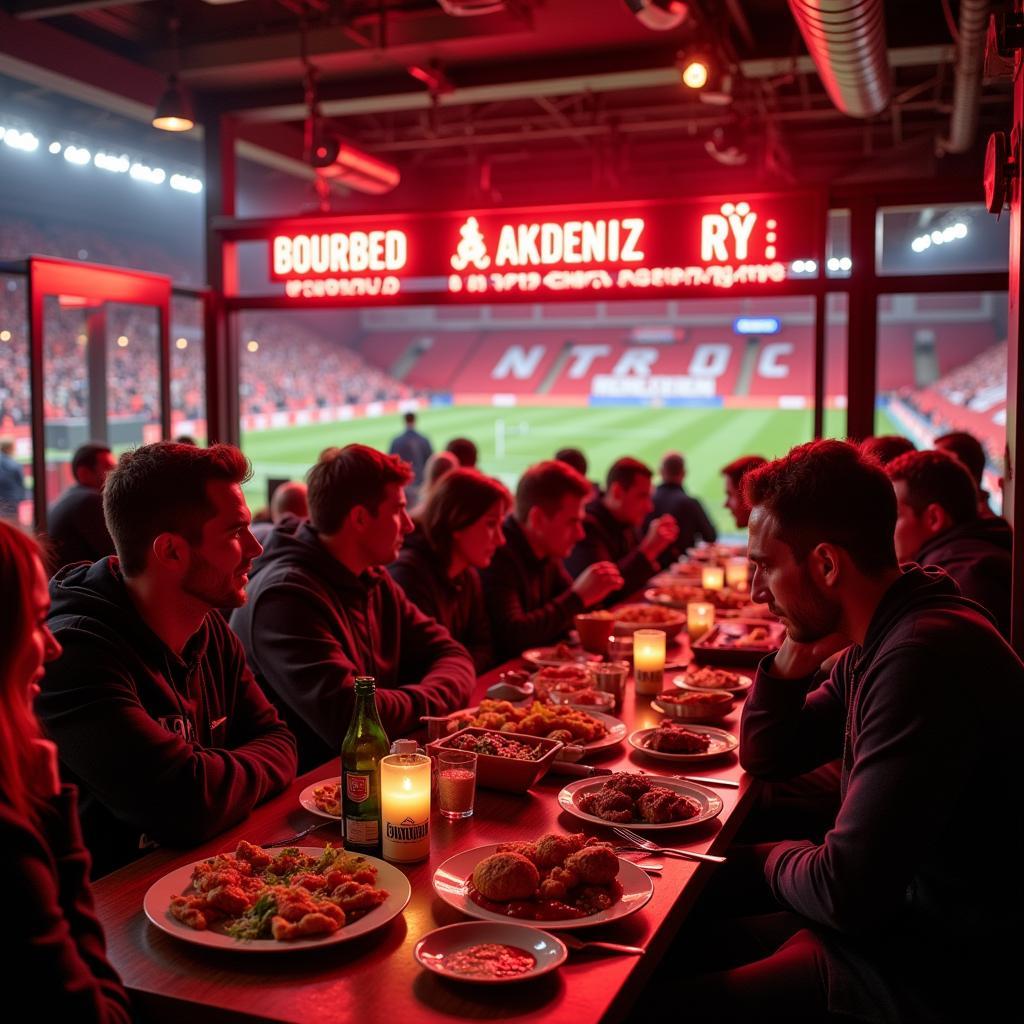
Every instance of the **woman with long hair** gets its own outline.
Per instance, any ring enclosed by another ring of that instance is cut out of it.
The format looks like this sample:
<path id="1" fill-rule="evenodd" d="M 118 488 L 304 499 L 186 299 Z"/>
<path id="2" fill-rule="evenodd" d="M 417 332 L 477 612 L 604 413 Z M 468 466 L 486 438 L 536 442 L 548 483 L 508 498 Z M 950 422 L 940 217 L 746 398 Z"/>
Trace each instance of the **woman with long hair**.
<path id="1" fill-rule="evenodd" d="M 453 637 L 465 646 L 473 658 L 478 671 L 484 671 L 494 661 L 490 627 L 483 601 L 479 571 L 489 565 L 494 553 L 504 542 L 502 522 L 511 505 L 511 495 L 500 482 L 472 468 L 451 469 L 435 483 L 426 501 L 413 515 L 417 528 L 408 538 L 396 562 L 388 569 L 412 602 L 425 613 L 446 626 Z"/>
<path id="2" fill-rule="evenodd" d="M 59 784 L 56 747 L 41 737 L 31 704 L 47 662 L 60 655 L 61 648 L 45 623 L 50 600 L 40 552 L 34 540 L 13 524 L 0 520 L 0 594 L 4 594 L 4 613 L 0 618 L 0 830 L 5 896 L 5 947 L 14 955 L 5 957 L 5 971 L 13 986 L 32 984 L 24 993 L 34 1014 L 43 1018 L 118 1024 L 132 1020 L 128 1000 L 118 977 L 106 957 L 102 930 L 95 916 L 88 881 L 90 861 L 80 839 L 74 787 Z"/>

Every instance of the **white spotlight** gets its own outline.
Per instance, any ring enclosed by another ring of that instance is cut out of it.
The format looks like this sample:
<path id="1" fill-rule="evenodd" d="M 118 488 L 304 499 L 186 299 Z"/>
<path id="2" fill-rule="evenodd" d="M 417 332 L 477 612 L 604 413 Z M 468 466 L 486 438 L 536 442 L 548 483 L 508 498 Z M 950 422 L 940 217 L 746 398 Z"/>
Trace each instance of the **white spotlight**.
<path id="1" fill-rule="evenodd" d="M 48 148 L 49 153 L 55 155 L 61 154 L 62 148 L 62 144 L 55 141 L 50 144 Z"/>
<path id="2" fill-rule="evenodd" d="M 839 270 L 845 272 L 850 272 L 852 269 L 852 259 L 849 257 L 842 257 L 839 261 Z"/>
<path id="3" fill-rule="evenodd" d="M 962 239 L 966 237 L 968 233 L 968 228 L 966 223 L 962 222 L 958 222 L 953 227 L 955 234 L 955 238 Z"/>

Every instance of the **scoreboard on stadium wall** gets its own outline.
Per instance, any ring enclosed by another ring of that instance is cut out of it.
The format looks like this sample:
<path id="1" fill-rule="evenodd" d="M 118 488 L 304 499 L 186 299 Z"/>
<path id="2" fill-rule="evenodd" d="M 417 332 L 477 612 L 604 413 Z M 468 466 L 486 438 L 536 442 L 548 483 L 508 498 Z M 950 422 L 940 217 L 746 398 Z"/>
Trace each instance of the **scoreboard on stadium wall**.
<path id="1" fill-rule="evenodd" d="M 283 284 L 286 297 L 301 300 L 377 299 L 383 304 L 394 302 L 510 301 L 591 298 L 668 297 L 695 293 L 720 294 L 739 288 L 748 291 L 784 282 L 791 262 L 818 258 L 823 239 L 817 195 L 772 195 L 677 201 L 650 201 L 576 207 L 549 207 L 322 218 L 277 223 L 267 235 L 269 280 Z"/>

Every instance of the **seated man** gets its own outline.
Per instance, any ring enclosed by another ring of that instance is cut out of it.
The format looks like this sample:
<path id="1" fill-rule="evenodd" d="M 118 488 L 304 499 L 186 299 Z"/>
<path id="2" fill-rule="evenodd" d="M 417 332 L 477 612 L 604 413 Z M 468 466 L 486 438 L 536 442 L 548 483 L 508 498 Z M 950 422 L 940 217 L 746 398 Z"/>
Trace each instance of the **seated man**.
<path id="1" fill-rule="evenodd" d="M 240 487 L 250 470 L 239 449 L 223 444 L 208 449 L 158 442 L 125 454 L 103 488 L 106 518 L 118 556 L 67 569 L 51 581 L 50 626 L 64 654 L 48 664 L 35 710 L 56 744 L 65 769 L 81 789 L 81 820 L 97 876 L 122 865 L 153 843 L 192 846 L 241 821 L 254 806 L 292 782 L 296 764 L 294 740 L 253 679 L 241 647 L 217 609 L 243 604 L 249 566 L 261 549 L 249 531 L 249 513 Z"/>
<path id="2" fill-rule="evenodd" d="M 741 529 L 747 527 L 750 511 L 744 495 L 742 480 L 747 473 L 764 465 L 766 461 L 763 457 L 755 455 L 741 456 L 723 467 L 720 471 L 724 478 L 726 499 L 723 506 L 731 512 L 737 527 Z"/>
<path id="3" fill-rule="evenodd" d="M 714 1019 L 851 1019 L 876 1021 L 988 1019 L 973 1003 L 1014 982 L 1006 968 L 1019 920 L 1020 788 L 1017 779 L 1018 723 L 1024 710 L 1024 666 L 977 607 L 959 596 L 950 577 L 911 566 L 899 568 L 893 542 L 897 502 L 883 470 L 842 441 L 819 441 L 799 447 L 748 477 L 753 597 L 769 604 L 788 630 L 779 652 L 763 660 L 742 715 L 740 755 L 744 769 L 761 778 L 789 778 L 841 757 L 841 801 L 835 822 L 821 843 L 797 839 L 758 849 L 762 884 L 780 909 L 775 926 L 759 918 L 758 933 L 775 936 L 763 959 L 743 958 L 686 986 L 694 1017 L 713 1007 Z M 964 801 L 980 791 L 994 812 L 984 870 L 962 853 Z M 808 693 L 809 681 L 826 655 L 850 644 L 825 682 Z M 984 703 L 965 693 L 968 680 L 985 680 Z M 730 927 L 740 942 L 750 939 L 754 922 L 749 919 Z"/>
<path id="4" fill-rule="evenodd" d="M 572 627 L 574 615 L 596 605 L 623 583 L 616 566 L 605 561 L 588 566 L 574 582 L 563 567 L 563 561 L 583 534 L 584 505 L 591 489 L 587 480 L 562 461 L 545 461 L 528 468 L 518 482 L 513 513 L 506 518 L 503 527 L 506 543 L 496 551 L 489 567 L 481 572 L 496 654 L 506 660 L 528 648 L 556 642 Z"/>
<path id="5" fill-rule="evenodd" d="M 674 543 L 663 552 L 659 561 L 663 568 L 675 561 L 699 540 L 714 542 L 717 536 L 716 531 L 700 501 L 685 492 L 683 485 L 686 471 L 684 457 L 677 452 L 670 452 L 663 457 L 660 468 L 662 482 L 653 492 L 653 511 L 648 517 L 646 525 L 659 516 L 667 514 L 673 516 L 679 526 L 679 533 Z"/>
<path id="6" fill-rule="evenodd" d="M 587 503 L 583 537 L 566 560 L 566 568 L 573 577 L 579 576 L 588 566 L 600 562 L 611 562 L 615 564 L 623 580 L 621 588 L 606 597 L 606 603 L 613 603 L 631 595 L 645 584 L 658 569 L 660 556 L 676 541 L 680 527 L 672 515 L 664 514 L 651 521 L 642 540 L 638 536 L 639 528 L 653 508 L 651 496 L 652 473 L 650 469 L 638 460 L 626 457 L 615 462 L 609 470 L 604 494 Z"/>
<path id="7" fill-rule="evenodd" d="M 117 464 L 110 448 L 105 444 L 90 443 L 78 447 L 73 456 L 71 466 L 75 484 L 66 490 L 50 507 L 47 514 L 48 535 L 54 549 L 54 568 L 58 569 L 69 564 L 84 561 L 92 562 L 114 553 L 114 545 L 107 528 L 104 517 L 102 493 L 105 479 Z"/>
<path id="8" fill-rule="evenodd" d="M 253 523 L 251 528 L 254 535 L 261 545 L 265 545 L 275 525 L 287 516 L 294 516 L 301 519 L 308 517 L 307 485 L 300 481 L 286 481 L 279 484 L 274 490 L 269 507 L 270 522 Z"/>
<path id="9" fill-rule="evenodd" d="M 978 497 L 975 485 L 966 467 L 950 454 L 938 451 L 909 452 L 890 463 L 885 469 L 893 483 L 897 501 L 897 520 L 895 530 L 896 554 L 900 561 L 939 566 L 952 576 L 964 596 L 980 604 L 994 619 L 1002 636 L 1009 637 L 1010 611 L 1012 532 L 1008 523 L 1000 517 L 981 518 L 978 514 Z"/>
<path id="10" fill-rule="evenodd" d="M 963 431 L 956 431 L 935 438 L 934 447 L 938 450 L 947 452 L 955 457 L 968 469 L 977 487 L 979 514 L 982 518 L 993 518 L 997 516 L 989 504 L 989 493 L 984 489 L 983 478 L 987 460 L 985 450 L 980 442 L 971 434 Z"/>
<path id="11" fill-rule="evenodd" d="M 402 489 L 413 477 L 406 462 L 366 446 L 353 444 L 325 450 L 308 475 L 309 522 L 286 518 L 275 530 L 251 577 L 248 604 L 232 613 L 231 626 L 242 640 L 249 663 L 263 687 L 274 697 L 298 737 L 301 771 L 338 756 L 354 705 L 354 679 L 367 674 L 376 678 L 376 700 L 383 726 L 392 739 L 417 730 L 422 715 L 443 715 L 466 706 L 475 681 L 472 659 L 444 628 L 415 607 L 382 567 L 396 558 L 406 534 L 412 530 Z"/>

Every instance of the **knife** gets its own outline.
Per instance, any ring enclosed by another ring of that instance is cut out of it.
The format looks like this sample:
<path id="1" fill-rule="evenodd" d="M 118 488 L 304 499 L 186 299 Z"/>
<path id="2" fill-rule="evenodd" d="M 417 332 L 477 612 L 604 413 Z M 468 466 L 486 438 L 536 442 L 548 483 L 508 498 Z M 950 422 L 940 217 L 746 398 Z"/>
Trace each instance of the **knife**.
<path id="1" fill-rule="evenodd" d="M 550 772 L 559 774 L 583 777 L 601 776 L 614 774 L 611 769 L 564 761 L 553 760 L 549 768 Z"/>

